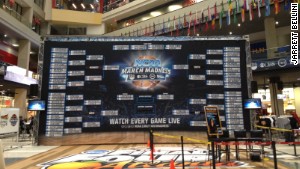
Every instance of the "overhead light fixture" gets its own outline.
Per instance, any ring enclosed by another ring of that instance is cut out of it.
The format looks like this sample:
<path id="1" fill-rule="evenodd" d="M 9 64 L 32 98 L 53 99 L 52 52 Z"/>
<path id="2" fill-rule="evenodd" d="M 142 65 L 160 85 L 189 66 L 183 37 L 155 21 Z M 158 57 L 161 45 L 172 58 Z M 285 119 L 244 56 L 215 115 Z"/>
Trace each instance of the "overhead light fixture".
<path id="1" fill-rule="evenodd" d="M 81 5 L 84 10 L 85 8 L 85 6 L 82 2 Z"/>
<path id="2" fill-rule="evenodd" d="M 300 77 L 296 79 L 298 80 L 299 81 L 300 81 Z"/>
<path id="3" fill-rule="evenodd" d="M 274 23 L 277 25 L 280 23 L 277 21 Z"/>
<path id="4" fill-rule="evenodd" d="M 4 37 L 7 37 L 7 34 L 4 34 Z"/>
<path id="5" fill-rule="evenodd" d="M 181 9 L 182 7 L 182 5 L 171 5 L 168 7 L 168 11 L 171 11 L 169 12 L 174 11 L 178 9 Z"/>
<path id="6" fill-rule="evenodd" d="M 236 25 L 239 27 L 242 25 L 239 23 Z"/>
<path id="7" fill-rule="evenodd" d="M 154 11 L 150 13 L 151 16 L 156 17 L 162 14 L 162 13 L 158 11 Z"/>
<path id="8" fill-rule="evenodd" d="M 232 35 L 232 32 L 229 32 L 229 35 Z"/>
<path id="9" fill-rule="evenodd" d="M 94 5 L 92 4 L 90 4 L 90 6 L 93 10 L 94 9 Z"/>
<path id="10" fill-rule="evenodd" d="M 77 9 L 77 7 L 73 2 L 72 4 L 73 8 L 76 9 Z"/>
<path id="11" fill-rule="evenodd" d="M 17 47 L 19 47 L 19 44 L 14 44 L 16 43 L 12 44 L 12 46 Z"/>

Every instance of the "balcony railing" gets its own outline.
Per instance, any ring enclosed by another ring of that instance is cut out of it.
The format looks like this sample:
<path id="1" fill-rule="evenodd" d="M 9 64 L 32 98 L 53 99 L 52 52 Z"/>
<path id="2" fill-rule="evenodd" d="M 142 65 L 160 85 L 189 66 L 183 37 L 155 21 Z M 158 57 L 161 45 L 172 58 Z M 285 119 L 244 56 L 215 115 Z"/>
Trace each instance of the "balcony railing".
<path id="1" fill-rule="evenodd" d="M 0 1 L 0 5 L 4 11 L 19 21 L 29 28 L 31 29 L 31 25 L 33 25 L 29 22 L 30 21 L 24 18 L 24 17 L 14 10 L 13 9 L 8 3 L 3 3 L 3 1 Z"/>
<path id="2" fill-rule="evenodd" d="M 104 5 L 103 9 L 103 13 L 105 13 L 120 7 L 125 5 L 129 3 L 135 1 L 133 0 L 117 0 L 111 3 L 109 1 L 108 4 Z"/>

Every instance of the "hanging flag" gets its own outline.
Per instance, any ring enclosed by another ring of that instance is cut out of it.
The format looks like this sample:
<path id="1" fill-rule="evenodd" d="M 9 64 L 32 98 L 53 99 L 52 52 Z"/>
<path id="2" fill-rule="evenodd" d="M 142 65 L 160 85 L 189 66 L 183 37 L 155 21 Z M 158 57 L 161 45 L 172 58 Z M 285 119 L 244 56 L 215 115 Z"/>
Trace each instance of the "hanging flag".
<path id="1" fill-rule="evenodd" d="M 261 15 L 261 11 L 260 10 L 261 4 L 260 0 L 257 0 L 257 4 L 258 16 L 260 19 Z"/>
<path id="2" fill-rule="evenodd" d="M 222 26 L 222 22 L 224 13 L 224 7 L 223 0 L 222 1 L 221 5 L 222 7 L 221 12 L 219 16 L 219 27 L 221 30 Z"/>
<path id="3" fill-rule="evenodd" d="M 156 32 L 155 23 L 153 21 L 153 30 L 152 35 L 155 36 Z"/>
<path id="4" fill-rule="evenodd" d="M 208 31 L 209 27 L 208 22 L 208 16 L 206 17 L 205 30 L 204 29 L 205 32 Z"/>
<path id="5" fill-rule="evenodd" d="M 277 14 L 281 11 L 280 10 L 279 0 L 274 0 L 274 6 L 275 14 Z"/>
<path id="6" fill-rule="evenodd" d="M 245 0 L 246 2 L 246 10 L 249 10 L 249 0 Z"/>
<path id="7" fill-rule="evenodd" d="M 211 19 L 210 11 L 210 7 L 208 6 L 207 10 L 208 12 L 207 17 L 207 21 L 210 21 Z"/>
<path id="8" fill-rule="evenodd" d="M 236 0 L 236 13 L 240 13 L 240 9 L 239 0 Z"/>
<path id="9" fill-rule="evenodd" d="M 244 0 L 243 8 L 241 10 L 241 16 L 242 22 L 245 22 L 245 18 L 246 4 L 246 0 Z"/>
<path id="10" fill-rule="evenodd" d="M 227 25 L 230 25 L 231 23 L 231 13 L 232 7 L 231 0 L 228 0 L 228 3 L 229 7 L 228 5 L 227 18 Z"/>
<path id="11" fill-rule="evenodd" d="M 163 18 L 162 28 L 162 32 L 164 35 L 165 31 L 165 22 Z"/>
<path id="12" fill-rule="evenodd" d="M 201 21 L 199 25 L 199 32 L 203 31 L 202 30 L 202 24 L 205 23 L 205 19 L 204 21 L 205 17 L 204 19 L 204 13 L 202 8 L 201 17 Z"/>
<path id="13" fill-rule="evenodd" d="M 289 11 L 291 6 L 291 1 L 289 0 L 285 0 L 284 3 L 284 10 Z"/>
<path id="14" fill-rule="evenodd" d="M 217 15 L 217 11 L 216 4 L 215 2 L 214 9 L 214 14 L 212 16 L 212 20 L 211 24 L 212 30 L 215 30 L 215 20 Z"/>
<path id="15" fill-rule="evenodd" d="M 193 23 L 193 35 L 196 35 L 196 31 L 197 17 L 197 13 L 199 12 L 196 11 Z"/>
<path id="16" fill-rule="evenodd" d="M 269 16 L 270 14 L 270 0 L 265 0 L 265 16 Z"/>
<path id="17" fill-rule="evenodd" d="M 189 18 L 188 27 L 187 36 L 190 36 L 190 29 L 192 20 L 191 17 L 191 13 L 190 11 Z"/>
<path id="18" fill-rule="evenodd" d="M 168 24 L 166 32 L 169 32 L 170 30 L 171 23 L 170 22 L 170 17 L 168 17 Z"/>
<path id="19" fill-rule="evenodd" d="M 184 12 L 184 16 L 183 27 L 187 27 L 187 25 L 186 16 Z"/>
<path id="20" fill-rule="evenodd" d="M 252 21 L 253 19 L 253 7 L 251 2 L 249 5 L 249 20 Z"/>
<path id="21" fill-rule="evenodd" d="M 180 22 L 180 17 L 179 15 L 177 24 L 176 29 L 176 36 L 179 36 Z"/>
<path id="22" fill-rule="evenodd" d="M 234 20 L 234 24 L 237 24 L 238 20 L 237 22 L 237 15 L 236 17 L 237 11 L 237 7 L 233 10 Z"/>

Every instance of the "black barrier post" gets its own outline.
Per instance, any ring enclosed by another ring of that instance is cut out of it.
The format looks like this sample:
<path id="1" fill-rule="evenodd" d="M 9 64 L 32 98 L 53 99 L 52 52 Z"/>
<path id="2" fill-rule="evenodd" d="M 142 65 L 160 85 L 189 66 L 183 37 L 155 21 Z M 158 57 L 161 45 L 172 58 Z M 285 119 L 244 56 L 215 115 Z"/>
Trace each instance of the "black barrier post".
<path id="1" fill-rule="evenodd" d="M 211 142 L 212 150 L 212 157 L 213 169 L 216 169 L 216 165 L 215 156 L 214 141 Z"/>
<path id="2" fill-rule="evenodd" d="M 272 141 L 273 157 L 274 159 L 274 169 L 278 169 L 277 163 L 277 159 L 276 150 L 275 141 Z"/>
<path id="3" fill-rule="evenodd" d="M 150 135 L 149 134 L 150 138 L 150 149 L 151 153 L 150 151 L 150 157 L 152 161 L 152 165 L 154 162 L 154 147 L 153 143 L 154 145 L 153 140 L 153 133 L 151 129 L 149 133 Z"/>
<path id="4" fill-rule="evenodd" d="M 296 145 L 297 144 L 293 143 L 294 149 L 294 155 L 297 156 Z"/>
<path id="5" fill-rule="evenodd" d="M 183 136 L 181 136 L 181 142 L 182 156 L 182 169 L 185 169 L 184 156 L 184 151 L 183 140 Z"/>

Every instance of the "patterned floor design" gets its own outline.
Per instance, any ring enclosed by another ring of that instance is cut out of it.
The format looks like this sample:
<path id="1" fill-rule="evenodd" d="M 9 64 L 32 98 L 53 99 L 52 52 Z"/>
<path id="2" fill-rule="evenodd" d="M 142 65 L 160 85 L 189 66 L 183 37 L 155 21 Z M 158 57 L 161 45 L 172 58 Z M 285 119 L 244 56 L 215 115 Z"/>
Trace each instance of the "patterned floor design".
<path id="1" fill-rule="evenodd" d="M 130 145 L 92 145 L 70 146 L 61 146 L 40 154 L 21 160 L 15 162 L 6 166 L 6 169 L 84 169 L 111 169 L 134 168 L 160 168 L 169 169 L 172 164 L 169 160 L 173 158 L 176 159 L 174 163 L 174 168 L 182 168 L 181 158 L 182 160 L 180 145 L 156 145 L 154 165 L 151 165 L 151 161 L 149 158 L 149 153 L 148 148 L 144 145 L 136 145 L 132 144 Z M 251 162 L 245 153 L 240 153 L 240 161 L 233 161 L 235 159 L 234 154 L 230 155 L 232 161 L 226 163 L 224 155 L 219 163 L 217 159 L 217 169 L 255 169 L 253 168 L 261 169 L 274 168 L 274 163 L 272 159 L 267 157 L 260 162 Z M 197 147 L 197 145 L 185 145 L 185 154 L 184 158 L 186 169 L 204 169 L 213 168 L 207 160 L 208 157 L 206 147 Z M 291 166 L 285 163 L 279 162 L 277 167 L 280 169 L 291 169 Z M 297 159 L 293 158 L 290 159 L 297 161 Z M 166 154 L 164 151 L 170 151 Z"/>

